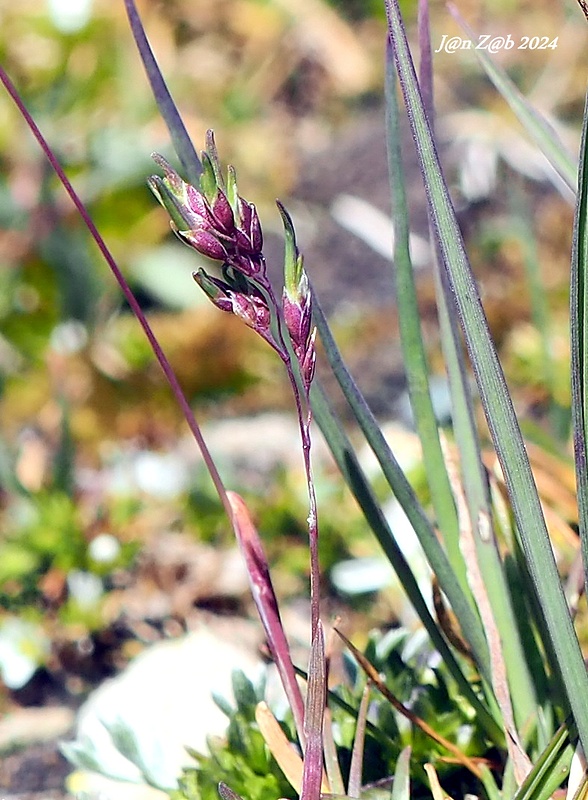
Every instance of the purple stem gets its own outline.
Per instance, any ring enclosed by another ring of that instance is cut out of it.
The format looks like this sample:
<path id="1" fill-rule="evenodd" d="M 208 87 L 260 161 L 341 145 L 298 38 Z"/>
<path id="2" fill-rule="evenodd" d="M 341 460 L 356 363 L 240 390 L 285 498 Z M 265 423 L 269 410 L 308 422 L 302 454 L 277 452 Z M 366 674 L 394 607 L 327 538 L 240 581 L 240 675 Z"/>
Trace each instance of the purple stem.
<path id="1" fill-rule="evenodd" d="M 318 517 L 316 496 L 311 461 L 311 441 L 310 426 L 312 418 L 312 413 L 308 393 L 305 391 L 305 401 L 303 405 L 300 389 L 293 366 L 291 355 L 284 339 L 280 308 L 270 283 L 266 278 L 261 284 L 275 310 L 277 322 L 277 332 L 280 349 L 276 349 L 285 366 L 294 396 L 300 431 L 309 502 L 308 528 L 309 534 L 310 560 L 311 629 L 311 643 L 315 638 L 320 617 L 320 569 L 318 549 Z"/>
<path id="2" fill-rule="evenodd" d="M 203 438 L 198 424 L 169 362 L 161 348 L 138 302 L 81 200 L 77 194 L 59 162 L 19 96 L 17 90 L 2 66 L 0 64 L 0 80 L 13 100 L 40 146 L 94 239 L 142 328 L 160 365 L 200 450 L 220 499 L 229 518 L 233 521 L 233 514 L 224 485 Z"/>

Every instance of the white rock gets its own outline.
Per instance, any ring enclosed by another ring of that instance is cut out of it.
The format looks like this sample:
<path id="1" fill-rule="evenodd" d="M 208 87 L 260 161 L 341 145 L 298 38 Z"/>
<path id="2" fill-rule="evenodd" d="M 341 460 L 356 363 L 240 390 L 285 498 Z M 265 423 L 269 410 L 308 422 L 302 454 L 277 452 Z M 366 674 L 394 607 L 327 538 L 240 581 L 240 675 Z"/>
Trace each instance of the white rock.
<path id="1" fill-rule="evenodd" d="M 121 723 L 133 732 L 137 741 L 141 764 L 147 765 L 153 783 L 164 788 L 175 788 L 182 768 L 193 763 L 185 749 L 186 745 L 200 752 L 207 752 L 207 736 L 224 734 L 228 720 L 213 701 L 212 693 L 232 698 L 231 673 L 238 668 L 256 680 L 264 669 L 252 650 L 238 641 L 229 642 L 203 627 L 179 639 L 155 644 L 140 655 L 117 677 L 106 682 L 92 694 L 79 713 L 75 746 L 79 746 L 97 756 L 103 773 L 126 781 L 143 782 L 141 770 L 116 749 L 108 728 Z M 84 783 L 84 793 L 95 794 L 89 772 Z M 111 797 L 100 781 L 101 797 Z M 80 787 L 80 772 L 75 779 L 76 792 Z"/>

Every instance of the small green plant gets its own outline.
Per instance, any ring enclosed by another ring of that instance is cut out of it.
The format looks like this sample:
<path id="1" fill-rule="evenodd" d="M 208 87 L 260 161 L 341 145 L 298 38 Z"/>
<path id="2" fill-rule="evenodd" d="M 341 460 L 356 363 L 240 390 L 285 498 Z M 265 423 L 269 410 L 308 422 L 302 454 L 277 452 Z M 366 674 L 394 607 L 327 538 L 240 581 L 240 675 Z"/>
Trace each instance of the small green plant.
<path id="1" fill-rule="evenodd" d="M 261 226 L 254 206 L 238 194 L 234 168 L 223 172 L 212 132 L 200 157 L 196 154 L 156 64 L 132 0 L 125 0 L 130 23 L 156 98 L 180 160 L 185 179 L 160 155 L 154 158 L 163 174 L 151 177 L 150 186 L 170 216 L 178 238 L 218 267 L 194 272 L 195 281 L 218 309 L 239 318 L 273 348 L 290 380 L 300 430 L 309 501 L 308 528 L 310 559 L 310 655 L 307 671 L 294 667 L 262 545 L 243 499 L 225 487 L 176 378 L 135 297 L 52 152 L 27 113 L 3 70 L 0 75 L 91 231 L 149 341 L 197 441 L 246 561 L 252 592 L 289 705 L 289 714 L 280 723 L 243 678 L 235 691 L 236 710 L 224 705 L 230 720 L 226 747 L 212 742 L 210 756 L 195 755 L 197 765 L 182 776 L 174 797 L 189 800 L 211 796 L 218 780 L 222 800 L 264 800 L 284 794 L 311 800 L 330 794 L 358 797 L 379 792 L 393 780 L 392 800 L 433 792 L 433 797 L 483 794 L 490 799 L 546 800 L 565 782 L 575 750 L 588 748 L 588 676 L 574 625 L 575 606 L 564 591 L 526 448 L 468 259 L 435 147 L 431 52 L 426 2 L 420 4 L 419 44 L 422 61 L 418 78 L 397 1 L 387 0 L 388 35 L 386 92 L 390 172 L 395 224 L 395 276 L 407 378 L 432 506 L 422 505 L 344 364 L 305 269 L 290 214 L 278 203 L 285 239 L 283 292 L 277 296 L 266 274 Z M 399 631 L 371 640 L 363 653 L 339 633 L 350 653 L 338 681 L 327 680 L 336 662 L 336 633 L 326 638 L 320 617 L 319 518 L 311 462 L 311 419 L 317 421 L 344 478 L 401 581 L 427 633 L 422 641 Z M 583 556 L 588 554 L 588 489 L 586 399 L 587 351 L 585 339 L 588 289 L 588 109 L 587 105 L 578 170 L 554 133 L 483 54 L 486 70 L 576 197 L 571 276 L 572 419 L 578 493 L 578 526 Z M 440 332 L 453 406 L 453 427 L 442 434 L 434 415 L 409 246 L 407 204 L 400 146 L 397 84 L 403 96 L 423 178 L 431 225 Z M 431 606 L 400 547 L 345 432 L 315 376 L 317 334 L 360 430 L 378 459 L 383 477 L 413 526 L 434 575 Z M 472 372 L 507 494 L 485 466 L 468 375 Z M 112 733 L 133 759 L 142 762 L 132 732 L 119 728 Z M 140 764 L 146 779 L 156 783 L 157 765 Z M 565 425 L 556 425 L 561 448 L 566 445 Z M 572 793 L 586 790 L 583 776 L 570 787 Z"/>

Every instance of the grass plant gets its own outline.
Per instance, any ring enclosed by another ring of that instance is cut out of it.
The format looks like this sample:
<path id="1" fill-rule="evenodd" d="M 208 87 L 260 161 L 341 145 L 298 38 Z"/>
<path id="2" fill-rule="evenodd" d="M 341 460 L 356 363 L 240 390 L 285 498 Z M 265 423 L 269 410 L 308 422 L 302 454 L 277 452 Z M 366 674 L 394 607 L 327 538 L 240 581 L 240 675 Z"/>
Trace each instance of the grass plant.
<path id="1" fill-rule="evenodd" d="M 182 775 L 173 796 L 185 800 L 211 797 L 219 780 L 222 800 L 265 800 L 285 792 L 309 800 L 330 794 L 358 797 L 391 793 L 394 800 L 416 795 L 461 797 L 471 793 L 493 800 L 547 800 L 565 784 L 574 758 L 581 764 L 588 745 L 588 676 L 574 621 L 576 607 L 559 574 L 547 521 L 521 428 L 490 331 L 437 152 L 431 47 L 426 1 L 419 4 L 418 69 L 397 0 L 387 0 L 386 97 L 389 163 L 395 235 L 394 276 L 407 381 L 430 494 L 430 508 L 421 503 L 343 361 L 307 272 L 290 213 L 278 202 L 285 242 L 283 287 L 277 292 L 267 276 L 261 227 L 255 206 L 238 193 L 235 169 L 224 169 L 211 131 L 201 154 L 196 152 L 155 60 L 133 0 L 125 0 L 130 26 L 185 177 L 159 155 L 149 185 L 169 215 L 176 236 L 213 265 L 194 271 L 195 282 L 217 308 L 240 319 L 271 347 L 287 373 L 298 420 L 307 488 L 310 589 L 309 663 L 304 671 L 293 663 L 262 543 L 243 498 L 226 488 L 187 399 L 143 311 L 90 216 L 3 68 L 0 76 L 96 242 L 146 336 L 199 447 L 246 561 L 253 597 L 290 706 L 289 715 L 278 723 L 256 689 L 242 678 L 236 680 L 235 708 L 226 707 L 230 722 L 227 747 L 214 746 L 209 757 L 196 754 L 198 766 Z M 325 636 L 326 621 L 320 619 L 319 513 L 312 463 L 311 420 L 316 420 L 343 477 L 399 578 L 427 633 L 422 639 L 402 631 L 372 635 L 363 652 L 345 638 L 344 679 L 332 686 L 327 677 L 335 661 L 337 626 Z M 571 314 L 572 434 L 577 483 L 579 540 L 585 564 L 588 553 L 588 498 L 586 405 L 588 218 L 587 105 L 578 164 L 564 149 L 551 126 L 527 103 L 493 61 L 482 55 L 482 66 L 576 198 L 570 278 Z M 427 200 L 441 341 L 452 402 L 452 427 L 441 431 L 433 410 L 427 352 L 423 341 L 409 243 L 409 216 L 399 132 L 399 91 L 410 125 Z M 377 458 L 382 475 L 415 530 L 433 573 L 431 597 L 426 597 L 391 528 L 342 422 L 337 417 L 315 371 L 317 336 L 360 432 Z M 114 731 L 121 750 L 142 766 L 132 731 Z M 79 746 L 68 751 L 77 764 L 100 769 L 99 756 Z M 569 798 L 585 794 L 585 772 L 566 783 Z M 533 282 L 537 319 L 545 319 L 545 301 L 539 281 Z M 566 426 L 555 426 L 554 448 L 567 448 Z M 486 450 L 492 446 L 500 471 L 488 471 Z M 475 413 L 479 397 L 489 435 Z M 156 770 L 142 764 L 146 781 Z M 474 377 L 478 397 L 472 395 L 470 375 Z"/>

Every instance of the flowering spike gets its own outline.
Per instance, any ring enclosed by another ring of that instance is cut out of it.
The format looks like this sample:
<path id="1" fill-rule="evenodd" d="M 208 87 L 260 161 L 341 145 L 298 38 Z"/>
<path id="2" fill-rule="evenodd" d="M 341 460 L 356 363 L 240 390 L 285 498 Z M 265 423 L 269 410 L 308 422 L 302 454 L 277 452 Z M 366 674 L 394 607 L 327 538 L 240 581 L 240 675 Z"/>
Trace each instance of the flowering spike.
<path id="1" fill-rule="evenodd" d="M 265 262 L 262 252 L 263 240 L 260 222 L 254 205 L 239 197 L 237 191 L 235 170 L 229 166 L 227 185 L 222 178 L 219 159 L 212 131 L 207 133 L 207 148 L 202 154 L 202 174 L 197 188 L 185 182 L 163 157 L 155 154 L 154 159 L 164 172 L 164 177 L 153 176 L 147 181 L 154 194 L 171 216 L 173 229 L 184 242 L 205 256 L 230 265 L 235 272 L 240 272 L 247 278 L 254 279 L 259 286 L 268 286 Z"/>

